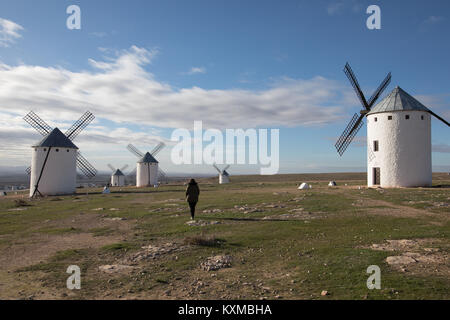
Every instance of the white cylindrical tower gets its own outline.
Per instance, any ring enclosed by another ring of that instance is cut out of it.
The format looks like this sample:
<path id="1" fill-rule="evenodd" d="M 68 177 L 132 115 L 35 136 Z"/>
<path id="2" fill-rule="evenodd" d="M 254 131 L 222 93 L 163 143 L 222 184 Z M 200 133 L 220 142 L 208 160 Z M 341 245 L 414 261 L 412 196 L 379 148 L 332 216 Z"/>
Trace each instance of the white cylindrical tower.
<path id="1" fill-rule="evenodd" d="M 118 186 L 118 187 L 126 185 L 125 184 L 125 175 L 121 172 L 122 171 L 118 169 L 112 174 L 111 179 L 111 186 Z"/>
<path id="2" fill-rule="evenodd" d="M 367 115 L 367 121 L 368 177 L 368 186 L 395 187 L 409 187 L 430 186 L 432 182 L 431 137 L 431 115 L 426 107 L 397 86 L 391 94 L 373 108 Z"/>
<path id="3" fill-rule="evenodd" d="M 151 154 L 147 152 L 143 158 L 137 163 L 136 180 L 136 187 L 144 187 L 157 185 L 158 181 L 158 162 Z"/>
<path id="4" fill-rule="evenodd" d="M 229 180 L 229 176 L 225 174 L 219 174 L 219 184 L 226 184 L 230 182 Z"/>
<path id="5" fill-rule="evenodd" d="M 76 161 L 78 148 L 57 128 L 56 128 L 38 144 L 33 147 L 31 168 L 30 191 L 30 196 L 43 195 L 56 195 L 71 194 L 75 193 L 76 187 Z"/>

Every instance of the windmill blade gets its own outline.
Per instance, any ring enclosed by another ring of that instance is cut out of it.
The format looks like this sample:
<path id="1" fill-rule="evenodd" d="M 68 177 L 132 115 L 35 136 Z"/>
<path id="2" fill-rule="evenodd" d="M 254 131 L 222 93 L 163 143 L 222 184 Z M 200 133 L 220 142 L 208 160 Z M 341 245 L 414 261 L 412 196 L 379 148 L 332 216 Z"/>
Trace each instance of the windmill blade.
<path id="1" fill-rule="evenodd" d="M 71 139 L 69 140 L 74 140 L 77 135 L 93 121 L 95 117 L 90 111 L 86 111 L 80 118 L 80 119 L 75 122 L 67 131 L 65 134 L 67 138 Z"/>
<path id="2" fill-rule="evenodd" d="M 370 109 L 362 91 L 360 88 L 359 84 L 356 77 L 351 68 L 348 62 L 347 62 L 344 69 L 344 72 L 348 78 L 354 89 L 361 103 L 364 107 L 366 110 L 370 110 Z"/>
<path id="3" fill-rule="evenodd" d="M 158 176 L 164 178 L 166 178 L 166 173 L 160 168 L 158 168 Z"/>
<path id="4" fill-rule="evenodd" d="M 111 172 L 115 172 L 116 170 L 117 169 L 110 164 L 106 165 L 113 171 Z"/>
<path id="5" fill-rule="evenodd" d="M 220 174 L 223 172 L 215 165 L 217 164 L 213 164 L 213 166 L 219 173 Z"/>
<path id="6" fill-rule="evenodd" d="M 136 167 L 126 176 L 132 176 L 136 174 L 137 168 Z"/>
<path id="7" fill-rule="evenodd" d="M 227 165 L 223 170 L 224 171 L 226 171 L 230 166 L 231 165 Z"/>
<path id="8" fill-rule="evenodd" d="M 358 118 L 358 114 L 355 113 L 354 115 L 345 129 L 335 145 L 336 149 L 340 156 L 342 156 L 345 151 L 356 135 L 362 126 L 363 125 L 363 121 L 362 120 L 365 114 L 361 114 Z"/>
<path id="9" fill-rule="evenodd" d="M 77 155 L 77 166 L 83 173 L 85 175 L 89 178 L 96 176 L 97 172 L 97 170 L 82 156 L 80 152 L 78 152 Z"/>
<path id="10" fill-rule="evenodd" d="M 124 171 L 129 167 L 127 163 L 126 165 L 124 165 L 121 169 L 120 167 L 120 171 L 124 172 L 122 171 Z"/>
<path id="11" fill-rule="evenodd" d="M 49 134 L 52 130 L 52 129 L 48 124 L 32 111 L 30 111 L 23 119 L 35 129 L 42 135 L 45 136 Z"/>
<path id="12" fill-rule="evenodd" d="M 382 93 L 390 83 L 391 81 L 391 73 L 389 72 L 388 74 L 380 85 L 370 98 L 368 102 L 369 109 L 371 109 L 373 105 L 376 101 L 381 95 Z"/>
<path id="13" fill-rule="evenodd" d="M 145 157 L 143 156 L 145 155 L 134 146 L 131 144 L 130 143 L 127 147 L 128 150 L 139 158 Z"/>
<path id="14" fill-rule="evenodd" d="M 28 175 L 32 174 L 31 173 L 31 167 L 27 167 L 29 168 L 25 168 L 27 169 L 25 170 Z"/>
<path id="15" fill-rule="evenodd" d="M 448 122 L 444 119 L 433 112 L 431 111 L 429 111 L 431 115 L 432 115 L 443 122 L 448 126 L 450 126 L 449 122 Z"/>
<path id="16" fill-rule="evenodd" d="M 166 145 L 162 142 L 161 142 L 150 152 L 153 157 L 155 157 L 165 146 Z"/>

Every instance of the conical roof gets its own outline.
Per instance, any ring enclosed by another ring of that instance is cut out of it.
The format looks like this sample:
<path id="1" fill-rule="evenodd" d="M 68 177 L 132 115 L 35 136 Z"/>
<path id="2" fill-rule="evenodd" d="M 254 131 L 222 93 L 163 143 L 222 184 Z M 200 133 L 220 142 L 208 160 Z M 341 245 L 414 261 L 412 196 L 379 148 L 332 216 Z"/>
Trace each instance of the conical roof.
<path id="1" fill-rule="evenodd" d="M 380 102 L 373 107 L 368 114 L 380 113 L 382 112 L 405 111 L 421 111 L 430 112 L 430 110 L 421 103 L 398 86 L 392 90 L 393 91 Z"/>
<path id="2" fill-rule="evenodd" d="M 223 170 L 222 173 L 222 175 L 227 176 L 229 176 L 228 172 L 225 170 Z"/>
<path id="3" fill-rule="evenodd" d="M 144 156 L 144 157 L 139 160 L 138 163 L 159 163 L 148 151 Z"/>
<path id="4" fill-rule="evenodd" d="M 120 169 L 117 169 L 113 174 L 113 176 L 124 176 L 124 175 Z"/>
<path id="5" fill-rule="evenodd" d="M 35 147 L 50 147 L 69 148 L 78 149 L 78 147 L 69 139 L 57 128 L 55 128 L 36 145 L 32 146 Z"/>

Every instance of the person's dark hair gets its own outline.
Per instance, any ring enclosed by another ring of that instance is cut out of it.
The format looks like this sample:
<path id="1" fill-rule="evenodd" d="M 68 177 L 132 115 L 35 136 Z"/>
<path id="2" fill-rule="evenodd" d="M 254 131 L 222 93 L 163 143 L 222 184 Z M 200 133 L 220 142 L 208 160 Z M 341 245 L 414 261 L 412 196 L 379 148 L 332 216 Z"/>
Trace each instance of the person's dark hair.
<path id="1" fill-rule="evenodd" d="M 190 184 L 196 184 L 196 183 L 195 179 L 191 179 L 189 183 Z"/>

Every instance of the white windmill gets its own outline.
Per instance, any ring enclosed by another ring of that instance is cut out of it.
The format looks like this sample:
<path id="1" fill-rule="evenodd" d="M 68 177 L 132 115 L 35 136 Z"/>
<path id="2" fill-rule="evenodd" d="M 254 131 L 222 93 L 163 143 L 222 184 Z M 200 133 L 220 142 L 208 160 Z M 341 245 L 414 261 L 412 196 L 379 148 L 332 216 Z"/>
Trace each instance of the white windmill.
<path id="1" fill-rule="evenodd" d="M 363 124 L 363 118 L 367 117 L 367 151 L 368 159 L 367 168 L 368 186 L 395 187 L 407 187 L 430 186 L 432 182 L 431 137 L 431 115 L 442 121 L 448 126 L 450 125 L 447 121 L 437 115 L 403 90 L 398 86 L 386 97 L 376 105 L 372 107 L 390 81 L 391 75 L 389 74 L 369 100 L 366 100 L 350 67 L 347 63 L 344 70 L 364 107 L 359 116 L 355 114 L 336 144 L 337 150 L 341 157 Z"/>
<path id="2" fill-rule="evenodd" d="M 219 169 L 216 164 L 213 164 L 213 167 L 218 171 L 219 175 L 219 184 L 226 184 L 230 182 L 229 178 L 229 174 L 226 170 L 231 166 L 229 165 L 228 165 L 222 170 Z"/>
<path id="3" fill-rule="evenodd" d="M 125 170 L 128 168 L 128 164 L 119 169 L 114 168 L 111 164 L 108 164 L 108 167 L 112 170 L 111 181 L 111 186 L 116 186 L 120 187 L 125 185 L 125 176 L 123 172 Z"/>
<path id="4" fill-rule="evenodd" d="M 165 173 L 159 168 L 159 162 L 154 157 L 165 147 L 164 143 L 160 142 L 151 152 L 147 152 L 144 154 L 131 144 L 127 145 L 127 149 L 132 153 L 139 158 L 136 167 L 136 187 L 142 187 L 153 186 L 157 185 L 160 177 L 165 177 Z"/>
<path id="5" fill-rule="evenodd" d="M 45 138 L 31 148 L 33 148 L 31 167 L 27 168 L 27 173 L 31 175 L 30 182 L 30 197 L 50 195 L 70 194 L 75 193 L 76 183 L 76 167 L 78 167 L 83 174 L 90 178 L 94 177 L 98 171 L 78 152 L 78 147 L 71 141 L 96 117 L 88 111 L 63 134 L 58 128 L 52 129 L 49 125 L 32 111 L 23 118 Z"/>

